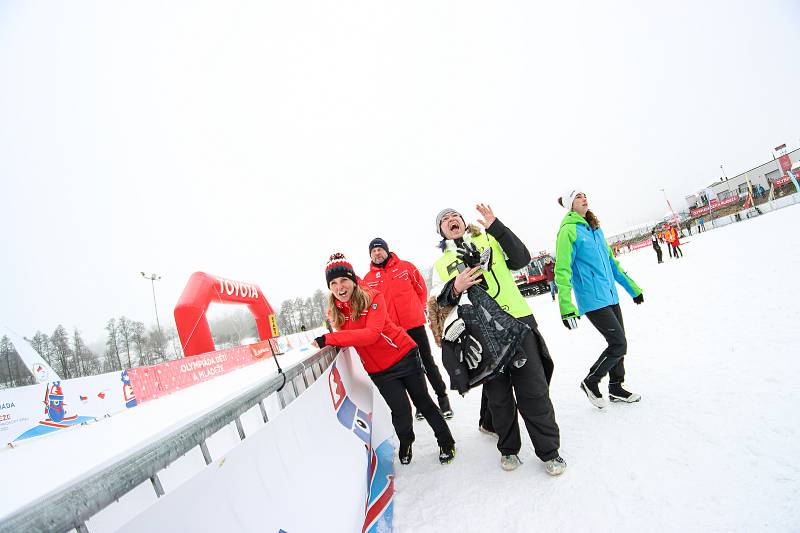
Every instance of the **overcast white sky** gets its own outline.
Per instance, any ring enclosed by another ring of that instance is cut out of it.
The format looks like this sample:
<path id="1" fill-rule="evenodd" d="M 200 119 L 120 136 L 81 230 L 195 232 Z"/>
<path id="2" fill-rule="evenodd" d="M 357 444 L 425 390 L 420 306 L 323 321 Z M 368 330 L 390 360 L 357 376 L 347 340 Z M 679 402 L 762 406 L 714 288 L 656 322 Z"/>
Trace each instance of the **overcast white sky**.
<path id="1" fill-rule="evenodd" d="M 107 318 L 122 315 L 153 323 L 151 288 L 138 271 L 155 271 L 164 277 L 157 285 L 161 323 L 173 325 L 172 310 L 190 274 L 196 270 L 259 284 L 275 308 L 285 297 L 306 296 L 324 286 L 323 267 L 330 252 L 344 251 L 362 275 L 368 264 L 367 243 L 382 235 L 397 254 L 427 268 L 437 257 L 434 216 L 442 207 L 455 207 L 474 221 L 474 203 L 485 202 L 534 250 L 552 249 L 562 211 L 554 201 L 569 185 L 582 184 L 608 235 L 665 213 L 662 186 L 677 208 L 686 196 L 719 177 L 721 163 L 730 177 L 766 161 L 777 144 L 800 145 L 800 3 L 793 1 L 623 2 L 439 1 L 194 1 L 0 2 L 0 274 L 4 283 L 0 322 L 24 335 L 77 325 L 91 341 L 100 337 Z"/>

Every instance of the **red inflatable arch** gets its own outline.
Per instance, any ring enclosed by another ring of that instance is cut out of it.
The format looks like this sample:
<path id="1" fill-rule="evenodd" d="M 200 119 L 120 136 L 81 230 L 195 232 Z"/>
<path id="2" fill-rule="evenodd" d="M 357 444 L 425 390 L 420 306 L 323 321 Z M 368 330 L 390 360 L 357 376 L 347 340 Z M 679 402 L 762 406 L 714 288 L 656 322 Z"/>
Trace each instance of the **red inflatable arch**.
<path id="1" fill-rule="evenodd" d="M 257 285 L 230 280 L 196 271 L 190 278 L 174 310 L 175 321 L 185 357 L 214 351 L 215 348 L 206 315 L 209 304 L 213 302 L 245 304 L 254 316 L 260 340 L 265 340 L 278 335 L 278 333 L 273 310 Z"/>

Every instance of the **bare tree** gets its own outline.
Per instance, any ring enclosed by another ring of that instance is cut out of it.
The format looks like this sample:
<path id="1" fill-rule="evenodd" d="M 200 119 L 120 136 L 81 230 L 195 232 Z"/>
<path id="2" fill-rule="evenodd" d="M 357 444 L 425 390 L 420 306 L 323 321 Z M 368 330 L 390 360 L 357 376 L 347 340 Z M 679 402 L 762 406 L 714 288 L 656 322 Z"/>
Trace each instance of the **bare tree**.
<path id="1" fill-rule="evenodd" d="M 106 356 L 111 370 L 122 370 L 122 364 L 119 351 L 119 346 L 117 341 L 118 335 L 116 320 L 112 317 L 107 323 L 106 328 L 105 328 L 108 333 L 106 344 Z M 116 367 L 113 363 L 116 363 Z"/>
<path id="2" fill-rule="evenodd" d="M 63 379 L 70 379 L 74 374 L 70 366 L 70 359 L 72 359 L 72 352 L 68 335 L 64 327 L 59 324 L 54 331 L 50 338 L 50 342 L 55 360 L 60 367 L 61 371 L 59 374 Z"/>
<path id="3" fill-rule="evenodd" d="M 123 350 L 127 358 L 127 368 L 132 368 L 131 353 L 131 335 L 132 331 L 131 322 L 124 315 L 118 319 L 117 323 L 118 343 L 121 350 Z"/>
<path id="4" fill-rule="evenodd" d="M 131 339 L 136 347 L 138 358 L 138 365 L 141 366 L 150 365 L 150 358 L 148 354 L 147 345 L 146 330 L 144 324 L 138 321 L 131 321 Z"/>

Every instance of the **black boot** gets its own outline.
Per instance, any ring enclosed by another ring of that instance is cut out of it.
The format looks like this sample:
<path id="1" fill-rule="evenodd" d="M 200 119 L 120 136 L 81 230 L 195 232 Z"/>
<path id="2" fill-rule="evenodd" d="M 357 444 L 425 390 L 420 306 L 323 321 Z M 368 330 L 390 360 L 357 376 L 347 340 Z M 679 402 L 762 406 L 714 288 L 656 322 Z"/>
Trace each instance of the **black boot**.
<path id="1" fill-rule="evenodd" d="M 639 394 L 630 392 L 624 389 L 620 383 L 609 383 L 609 398 L 611 402 L 635 403 L 641 400 L 641 396 Z"/>
<path id="2" fill-rule="evenodd" d="M 441 464 L 443 465 L 451 463 L 455 457 L 455 448 L 453 444 L 449 446 L 440 446 L 440 450 L 439 459 Z"/>
<path id="3" fill-rule="evenodd" d="M 453 418 L 454 414 L 451 408 L 448 396 L 444 395 L 445 396 L 439 396 L 438 399 L 439 407 L 444 419 L 448 420 Z"/>
<path id="4" fill-rule="evenodd" d="M 407 444 L 401 444 L 399 450 L 399 458 L 401 464 L 406 465 L 410 463 L 412 458 L 412 442 Z"/>

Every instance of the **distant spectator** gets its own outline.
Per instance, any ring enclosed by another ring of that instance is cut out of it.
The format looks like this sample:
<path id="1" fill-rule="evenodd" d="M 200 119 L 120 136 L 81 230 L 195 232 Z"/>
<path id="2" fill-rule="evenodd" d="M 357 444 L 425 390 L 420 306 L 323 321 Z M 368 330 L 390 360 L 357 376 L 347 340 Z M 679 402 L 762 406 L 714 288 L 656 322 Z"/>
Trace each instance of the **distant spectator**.
<path id="1" fill-rule="evenodd" d="M 544 270 L 544 274 L 547 281 L 549 285 L 552 301 L 555 301 L 555 296 L 557 293 L 557 287 L 555 281 L 554 273 L 555 263 L 549 255 L 545 259 Z"/>
<path id="2" fill-rule="evenodd" d="M 656 232 L 653 229 L 652 236 L 652 245 L 655 252 L 656 252 L 658 264 L 663 263 L 662 252 Z"/>

